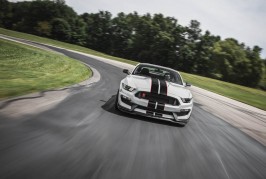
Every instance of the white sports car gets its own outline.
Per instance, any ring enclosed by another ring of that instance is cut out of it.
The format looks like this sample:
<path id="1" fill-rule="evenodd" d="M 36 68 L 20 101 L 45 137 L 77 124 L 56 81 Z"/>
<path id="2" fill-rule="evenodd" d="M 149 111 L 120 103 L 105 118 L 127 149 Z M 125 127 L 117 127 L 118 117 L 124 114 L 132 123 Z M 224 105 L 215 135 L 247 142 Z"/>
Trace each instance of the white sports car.
<path id="1" fill-rule="evenodd" d="M 191 93 L 186 87 L 191 85 L 184 82 L 182 78 L 178 72 L 172 69 L 156 65 L 144 63 L 139 63 L 135 68 L 131 74 L 128 70 L 125 69 L 122 71 L 128 75 L 121 81 L 117 96 L 115 105 L 117 109 L 126 112 L 150 117 L 169 121 L 183 125 L 186 125 L 190 118 L 193 106 L 193 99 Z"/>

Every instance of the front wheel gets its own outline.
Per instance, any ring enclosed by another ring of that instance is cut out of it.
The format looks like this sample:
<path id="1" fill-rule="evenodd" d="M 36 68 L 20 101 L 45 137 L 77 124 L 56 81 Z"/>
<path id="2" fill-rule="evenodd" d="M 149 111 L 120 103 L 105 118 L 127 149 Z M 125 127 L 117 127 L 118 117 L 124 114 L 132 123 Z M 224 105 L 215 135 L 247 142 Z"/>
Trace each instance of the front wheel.
<path id="1" fill-rule="evenodd" d="M 119 110 L 118 105 L 118 101 L 119 93 L 119 89 L 116 96 L 115 104 L 113 105 L 115 105 L 115 109 L 118 110 Z"/>
<path id="2" fill-rule="evenodd" d="M 178 124 L 180 127 L 184 127 L 188 124 L 187 123 L 183 123 L 181 124 L 182 123 Z"/>

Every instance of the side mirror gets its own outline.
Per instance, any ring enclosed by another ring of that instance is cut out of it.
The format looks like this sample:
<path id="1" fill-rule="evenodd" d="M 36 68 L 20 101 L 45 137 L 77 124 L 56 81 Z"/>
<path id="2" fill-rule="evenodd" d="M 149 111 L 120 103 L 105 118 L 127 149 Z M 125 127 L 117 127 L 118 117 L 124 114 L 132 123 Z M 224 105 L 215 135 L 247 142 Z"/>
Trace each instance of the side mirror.
<path id="1" fill-rule="evenodd" d="M 191 84 L 186 82 L 185 83 L 185 87 L 191 87 Z"/>
<path id="2" fill-rule="evenodd" d="M 123 73 L 126 73 L 128 76 L 130 73 L 128 69 L 127 69 L 123 69 Z"/>

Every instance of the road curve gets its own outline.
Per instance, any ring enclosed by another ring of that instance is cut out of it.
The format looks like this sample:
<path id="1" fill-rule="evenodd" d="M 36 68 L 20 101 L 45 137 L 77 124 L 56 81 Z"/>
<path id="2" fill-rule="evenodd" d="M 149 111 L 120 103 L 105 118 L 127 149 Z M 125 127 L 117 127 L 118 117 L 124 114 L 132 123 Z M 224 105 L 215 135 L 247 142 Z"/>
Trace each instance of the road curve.
<path id="1" fill-rule="evenodd" d="M 203 109 L 200 103 L 195 103 L 194 109 L 191 120 L 185 128 L 173 124 L 152 119 L 125 114 L 115 111 L 114 102 L 119 82 L 124 76 L 121 69 L 86 56 L 60 49 L 52 48 L 59 52 L 88 64 L 97 69 L 101 76 L 100 81 L 86 88 L 77 91 L 53 108 L 40 114 L 24 116 L 20 119 L 13 120 L 0 113 L 0 178 L 91 178 L 123 179 L 128 178 L 160 179 L 165 178 L 169 179 L 184 178 L 211 179 L 215 178 L 228 179 L 238 178 L 245 179 L 266 178 L 266 148 L 243 132 Z"/>

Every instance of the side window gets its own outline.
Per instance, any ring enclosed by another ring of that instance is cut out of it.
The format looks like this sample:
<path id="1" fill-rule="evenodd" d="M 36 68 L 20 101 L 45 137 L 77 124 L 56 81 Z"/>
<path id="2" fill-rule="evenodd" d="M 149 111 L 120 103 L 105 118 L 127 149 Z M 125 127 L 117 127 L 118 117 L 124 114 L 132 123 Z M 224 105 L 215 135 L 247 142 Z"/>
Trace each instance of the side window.
<path id="1" fill-rule="evenodd" d="M 171 72 L 170 75 L 170 81 L 177 84 L 182 85 L 182 81 L 178 73 L 174 72 Z"/>
<path id="2" fill-rule="evenodd" d="M 136 69 L 136 73 L 139 74 L 142 68 L 140 66 Z"/>
<path id="3" fill-rule="evenodd" d="M 176 80 L 178 84 L 182 85 L 182 81 L 180 76 L 177 72 L 176 75 L 177 80 L 176 78 Z"/>
<path id="4" fill-rule="evenodd" d="M 142 66 L 140 65 L 136 67 L 133 73 L 134 74 L 139 74 L 142 68 Z"/>

